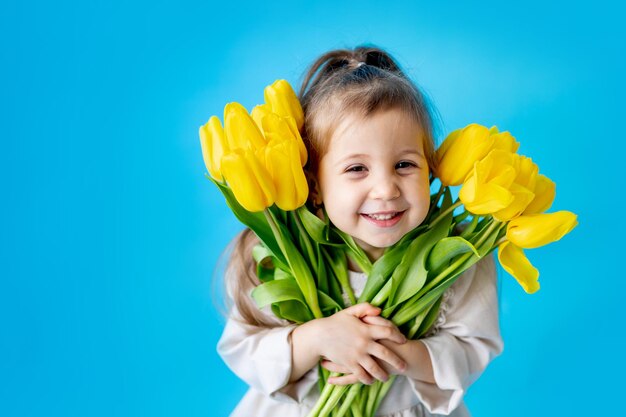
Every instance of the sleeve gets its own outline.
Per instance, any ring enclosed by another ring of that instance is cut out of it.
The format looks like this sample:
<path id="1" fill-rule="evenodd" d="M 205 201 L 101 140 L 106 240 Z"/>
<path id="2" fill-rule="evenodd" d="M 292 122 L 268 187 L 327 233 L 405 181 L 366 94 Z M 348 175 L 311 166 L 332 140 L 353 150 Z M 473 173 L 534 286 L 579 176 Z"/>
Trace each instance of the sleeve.
<path id="1" fill-rule="evenodd" d="M 449 299 L 443 301 L 435 335 L 421 339 L 430 354 L 433 369 L 435 384 L 408 378 L 411 387 L 430 413 L 448 415 L 461 404 L 464 395 L 469 387 L 482 373 L 491 360 L 503 351 L 503 341 L 500 334 L 498 313 L 497 280 L 494 257 L 490 255 L 463 273 L 450 289 Z"/>
<path id="2" fill-rule="evenodd" d="M 284 402 L 301 403 L 312 388 L 317 383 L 318 371 L 316 366 L 297 381 L 289 383 L 292 367 L 291 332 L 298 326 L 281 320 L 281 326 L 272 328 L 264 328 L 251 325 L 244 322 L 237 313 L 236 307 L 233 308 L 217 347 L 218 353 L 230 369 L 241 379 L 251 387 L 276 400 Z M 279 321 L 275 316 L 271 315 L 271 320 Z M 273 313 L 262 310 L 268 315 Z"/>

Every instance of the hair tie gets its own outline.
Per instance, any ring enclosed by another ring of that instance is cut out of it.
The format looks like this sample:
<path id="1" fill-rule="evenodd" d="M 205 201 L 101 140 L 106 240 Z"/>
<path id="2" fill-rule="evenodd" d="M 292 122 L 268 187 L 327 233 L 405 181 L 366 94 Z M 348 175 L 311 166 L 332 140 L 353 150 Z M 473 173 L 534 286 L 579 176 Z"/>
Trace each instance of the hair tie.
<path id="1" fill-rule="evenodd" d="M 359 62 L 358 63 L 356 67 L 357 68 L 362 67 L 360 66 L 366 65 L 366 63 L 361 61 Z"/>

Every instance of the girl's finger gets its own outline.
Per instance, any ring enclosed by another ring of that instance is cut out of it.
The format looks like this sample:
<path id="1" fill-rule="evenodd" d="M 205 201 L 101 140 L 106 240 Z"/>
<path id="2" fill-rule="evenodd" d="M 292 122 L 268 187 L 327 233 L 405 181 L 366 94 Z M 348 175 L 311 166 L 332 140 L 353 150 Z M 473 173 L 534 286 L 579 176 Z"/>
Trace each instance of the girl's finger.
<path id="1" fill-rule="evenodd" d="M 368 351 L 371 355 L 377 358 L 386 362 L 390 365 L 396 369 L 401 372 L 405 371 L 407 366 L 406 362 L 398 355 L 390 349 L 378 343 L 372 343 L 369 348 Z"/>
<path id="2" fill-rule="evenodd" d="M 375 307 L 368 303 L 360 303 L 353 306 L 347 308 L 341 311 L 342 313 L 347 314 L 360 318 L 366 316 L 375 316 L 381 313 L 381 308 Z"/>
<path id="3" fill-rule="evenodd" d="M 404 344 L 407 340 L 405 336 L 394 326 L 394 327 L 375 325 L 370 325 L 370 335 L 373 339 L 378 340 L 383 339 L 387 339 L 396 343 L 400 344 Z"/>
<path id="4" fill-rule="evenodd" d="M 390 321 L 382 317 L 378 316 L 366 316 L 361 318 L 362 321 L 368 324 L 374 325 L 385 326 L 395 328 L 397 327 Z"/>
<path id="5" fill-rule="evenodd" d="M 356 365 L 353 369 L 348 370 L 347 375 L 351 375 L 356 378 L 355 382 L 360 382 L 364 384 L 368 385 L 374 382 L 374 378 L 363 369 L 360 365 Z M 338 378 L 343 378 L 342 376 Z M 350 380 L 352 379 L 347 379 Z"/>
<path id="6" fill-rule="evenodd" d="M 327 382 L 330 384 L 337 385 L 346 385 L 353 384 L 359 382 L 360 382 L 357 377 L 352 374 L 347 374 L 349 375 L 345 375 L 337 377 L 333 377 L 329 378 Z"/>
<path id="7" fill-rule="evenodd" d="M 321 363 L 321 366 L 326 369 L 332 372 L 344 373 L 345 374 L 349 373 L 349 372 L 348 368 L 343 366 L 327 360 L 323 360 Z"/>
<path id="8" fill-rule="evenodd" d="M 382 368 L 378 362 L 371 357 L 372 356 L 367 355 L 367 356 L 364 360 L 360 362 L 361 366 L 372 376 L 377 379 L 384 382 L 388 380 L 389 376 L 387 372 Z"/>

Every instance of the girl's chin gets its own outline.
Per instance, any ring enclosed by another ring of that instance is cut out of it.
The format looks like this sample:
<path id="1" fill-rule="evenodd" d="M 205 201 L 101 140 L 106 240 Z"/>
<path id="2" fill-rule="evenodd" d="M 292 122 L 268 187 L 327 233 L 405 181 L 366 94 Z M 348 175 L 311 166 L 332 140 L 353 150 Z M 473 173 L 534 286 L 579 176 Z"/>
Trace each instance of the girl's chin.
<path id="1" fill-rule="evenodd" d="M 363 241 L 355 237 L 355 242 L 367 253 L 370 258 L 375 260 L 379 258 L 384 252 L 388 247 L 392 246 L 400 240 L 401 236 L 396 239 L 374 240 Z"/>

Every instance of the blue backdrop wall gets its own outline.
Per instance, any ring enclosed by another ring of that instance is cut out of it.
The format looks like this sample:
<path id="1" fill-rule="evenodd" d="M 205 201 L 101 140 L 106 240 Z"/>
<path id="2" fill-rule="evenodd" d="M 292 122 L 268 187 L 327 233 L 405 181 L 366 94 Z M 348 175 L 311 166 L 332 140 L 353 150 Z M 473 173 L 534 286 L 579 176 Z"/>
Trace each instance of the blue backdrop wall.
<path id="1" fill-rule="evenodd" d="M 325 50 L 371 42 L 389 50 L 431 97 L 442 116 L 444 134 L 473 121 L 511 131 L 521 143 L 520 152 L 532 157 L 559 186 L 554 210 L 567 209 L 578 213 L 580 226 L 557 244 L 528 252 L 533 263 L 540 269 L 542 289 L 530 297 L 502 271 L 502 328 L 506 349 L 470 389 L 466 401 L 476 416 L 534 416 L 595 414 L 619 406 L 620 384 L 624 371 L 623 278 L 620 238 L 624 230 L 620 207 L 625 148 L 621 128 L 624 118 L 624 13 L 615 2 L 429 2 L 415 1 L 377 2 L 297 1 L 264 3 L 171 1 L 11 2 L 0 5 L 0 115 L 2 203 L 0 207 L 0 416 L 226 416 L 247 389 L 221 361 L 214 350 L 224 322 L 212 301 L 213 273 L 221 250 L 241 228 L 205 175 L 196 129 L 213 114 L 221 114 L 225 102 L 238 101 L 249 108 L 262 101 L 262 87 L 282 77 L 297 85 L 307 65 Z"/>

